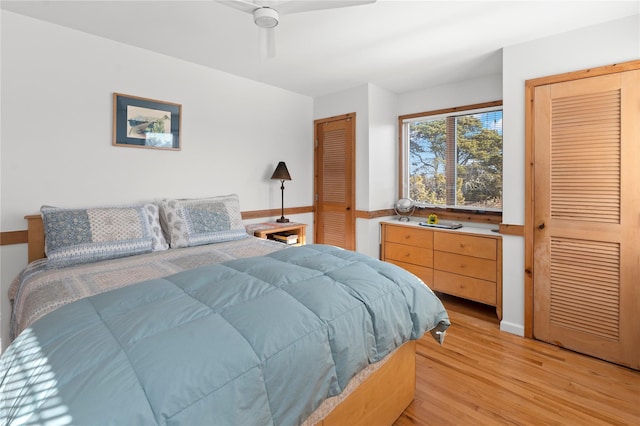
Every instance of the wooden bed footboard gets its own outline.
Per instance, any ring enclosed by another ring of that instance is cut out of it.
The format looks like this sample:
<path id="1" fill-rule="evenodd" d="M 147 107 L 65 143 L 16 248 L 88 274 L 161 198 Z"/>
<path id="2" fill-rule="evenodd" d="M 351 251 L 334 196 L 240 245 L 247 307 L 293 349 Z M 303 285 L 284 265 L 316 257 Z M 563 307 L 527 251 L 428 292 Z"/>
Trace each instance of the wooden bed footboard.
<path id="1" fill-rule="evenodd" d="M 316 426 L 347 426 L 391 425 L 402 413 L 414 399 L 416 383 L 416 341 L 409 341 L 395 351 L 388 361 L 371 375 Z"/>

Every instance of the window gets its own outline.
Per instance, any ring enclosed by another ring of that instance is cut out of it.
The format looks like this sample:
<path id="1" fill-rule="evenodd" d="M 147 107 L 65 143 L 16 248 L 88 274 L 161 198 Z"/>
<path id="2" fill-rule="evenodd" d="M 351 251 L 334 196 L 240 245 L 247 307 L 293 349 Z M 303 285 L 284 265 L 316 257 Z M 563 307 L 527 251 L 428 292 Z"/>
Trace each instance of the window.
<path id="1" fill-rule="evenodd" d="M 436 207 L 500 212 L 502 208 L 502 179 L 503 165 L 502 110 L 501 101 L 487 108 L 478 108 L 464 107 L 432 113 L 423 113 L 400 117 L 402 125 L 402 196 L 410 198 L 420 207 Z"/>

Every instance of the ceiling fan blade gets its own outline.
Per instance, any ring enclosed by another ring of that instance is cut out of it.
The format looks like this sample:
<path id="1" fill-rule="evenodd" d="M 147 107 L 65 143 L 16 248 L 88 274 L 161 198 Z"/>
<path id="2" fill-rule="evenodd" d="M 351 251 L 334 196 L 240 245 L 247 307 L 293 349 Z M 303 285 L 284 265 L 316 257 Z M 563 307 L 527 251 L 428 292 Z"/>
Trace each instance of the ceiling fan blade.
<path id="1" fill-rule="evenodd" d="M 276 6 L 273 6 L 282 14 L 286 14 L 299 13 L 311 11 L 347 7 L 358 6 L 375 3 L 377 0 L 292 0 L 288 1 L 283 1 Z"/>
<path id="2" fill-rule="evenodd" d="M 248 13 L 253 13 L 254 10 L 261 7 L 250 1 L 242 0 L 215 0 L 218 2 L 238 10 Z"/>
<path id="3" fill-rule="evenodd" d="M 327 9 L 357 6 L 375 3 L 377 0 L 255 0 L 251 1 L 247 0 L 216 0 L 221 3 L 244 12 L 251 13 L 254 17 L 254 21 L 259 28 L 260 50 L 260 61 L 275 57 L 275 34 L 274 27 L 278 25 L 279 19 L 279 12 L 284 13 L 297 13 Z"/>
<path id="4" fill-rule="evenodd" d="M 259 28 L 260 50 L 260 57 L 261 61 L 263 61 L 275 57 L 276 52 L 275 43 L 275 28 Z"/>

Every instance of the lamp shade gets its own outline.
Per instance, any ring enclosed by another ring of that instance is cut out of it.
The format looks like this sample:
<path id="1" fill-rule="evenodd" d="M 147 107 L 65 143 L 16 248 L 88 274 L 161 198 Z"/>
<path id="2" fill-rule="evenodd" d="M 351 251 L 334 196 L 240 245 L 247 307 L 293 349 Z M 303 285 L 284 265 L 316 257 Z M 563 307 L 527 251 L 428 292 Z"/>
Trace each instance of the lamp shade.
<path id="1" fill-rule="evenodd" d="M 285 162 L 280 161 L 282 162 L 279 162 L 276 168 L 271 177 L 271 179 L 284 180 L 291 180 L 291 177 L 285 163 Z"/>

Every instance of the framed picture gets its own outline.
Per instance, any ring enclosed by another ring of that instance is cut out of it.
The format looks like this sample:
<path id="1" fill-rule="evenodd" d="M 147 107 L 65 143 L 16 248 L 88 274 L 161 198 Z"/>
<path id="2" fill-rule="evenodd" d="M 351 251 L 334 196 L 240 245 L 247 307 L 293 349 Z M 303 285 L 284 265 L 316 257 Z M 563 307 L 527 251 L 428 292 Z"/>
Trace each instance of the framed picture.
<path id="1" fill-rule="evenodd" d="M 120 146 L 173 150 L 181 150 L 180 132 L 181 124 L 181 105 L 173 103 L 115 93 L 113 93 L 113 146 Z"/>

